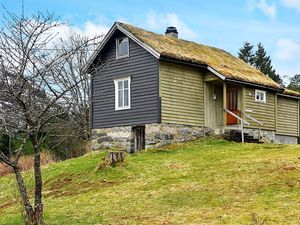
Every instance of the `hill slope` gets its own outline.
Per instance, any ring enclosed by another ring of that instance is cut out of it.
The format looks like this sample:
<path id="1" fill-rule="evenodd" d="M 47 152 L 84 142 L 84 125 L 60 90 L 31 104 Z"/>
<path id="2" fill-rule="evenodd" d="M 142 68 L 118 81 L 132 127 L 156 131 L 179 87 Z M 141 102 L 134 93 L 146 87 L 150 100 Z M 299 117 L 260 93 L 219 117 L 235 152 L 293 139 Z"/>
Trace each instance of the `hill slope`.
<path id="1" fill-rule="evenodd" d="M 284 145 L 264 145 L 231 143 L 221 140 L 203 140 L 190 143 L 176 145 L 160 150 L 150 150 L 134 155 L 127 155 L 126 162 L 123 166 L 96 171 L 96 166 L 105 153 L 92 153 L 82 157 L 47 166 L 43 170 L 44 181 L 45 215 L 46 224 L 192 224 L 256 224 L 253 218 L 260 219 L 266 218 L 266 224 L 297 224 L 300 220 L 300 146 Z M 15 188 L 13 175 L 0 178 L 0 224 L 20 224 L 20 209 L 16 207 L 18 194 Z M 25 178 L 30 185 L 33 181 L 32 174 L 28 172 Z"/>

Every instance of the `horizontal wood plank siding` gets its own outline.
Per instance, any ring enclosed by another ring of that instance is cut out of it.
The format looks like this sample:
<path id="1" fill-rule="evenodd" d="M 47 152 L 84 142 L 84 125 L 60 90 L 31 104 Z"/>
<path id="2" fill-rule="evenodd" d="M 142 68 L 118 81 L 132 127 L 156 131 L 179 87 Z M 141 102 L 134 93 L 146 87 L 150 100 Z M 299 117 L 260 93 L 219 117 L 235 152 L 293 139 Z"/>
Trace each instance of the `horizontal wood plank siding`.
<path id="1" fill-rule="evenodd" d="M 204 81 L 210 81 L 219 80 L 221 79 L 214 74 L 209 71 L 205 73 L 204 77 Z"/>
<path id="2" fill-rule="evenodd" d="M 171 123 L 189 125 L 200 126 L 204 126 L 204 91 L 203 74 L 200 69 L 189 66 L 172 63 L 170 62 L 160 61 L 160 85 L 161 107 L 161 118 L 163 123 Z"/>
<path id="3" fill-rule="evenodd" d="M 276 121 L 275 98 L 275 94 L 276 93 L 267 91 L 267 96 L 266 103 L 262 103 L 258 102 L 255 101 L 255 89 L 246 87 L 248 88 L 245 88 L 245 109 L 246 113 L 253 117 L 264 124 L 264 126 L 260 128 L 267 130 L 275 130 L 276 128 Z M 260 126 L 254 122 L 249 120 L 249 121 L 251 125 L 246 127 L 256 128 L 259 128 Z"/>
<path id="4" fill-rule="evenodd" d="M 158 60 L 144 49 L 129 38 L 129 58 L 116 59 L 116 43 L 114 39 L 125 35 L 118 31 L 111 39 L 101 53 L 101 61 L 105 64 L 105 68 L 100 71 L 92 80 L 92 125 L 93 129 L 118 126 L 137 125 L 141 125 L 149 123 L 157 123 L 160 119 L 160 103 L 158 91 L 159 84 L 158 79 Z M 114 79 L 128 76 L 131 76 L 131 109 L 115 111 L 115 94 Z"/>
<path id="5" fill-rule="evenodd" d="M 277 129 L 276 134 L 292 136 L 298 136 L 299 125 L 298 100 L 281 96 L 277 96 Z"/>
<path id="6" fill-rule="evenodd" d="M 223 85 L 218 85 L 207 83 L 206 82 L 205 91 L 206 91 L 205 95 L 206 99 L 205 104 L 205 126 L 213 128 L 215 128 L 219 127 L 223 125 L 223 113 L 224 115 L 223 106 Z M 216 95 L 216 99 L 213 98 L 214 93 Z"/>

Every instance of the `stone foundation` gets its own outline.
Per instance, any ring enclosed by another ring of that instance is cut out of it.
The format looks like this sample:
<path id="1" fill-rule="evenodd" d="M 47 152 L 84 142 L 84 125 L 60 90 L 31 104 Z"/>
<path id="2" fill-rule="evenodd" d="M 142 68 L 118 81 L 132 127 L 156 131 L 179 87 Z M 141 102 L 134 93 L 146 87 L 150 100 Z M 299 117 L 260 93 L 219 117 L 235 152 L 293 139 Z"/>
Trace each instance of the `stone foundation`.
<path id="1" fill-rule="evenodd" d="M 275 143 L 278 144 L 298 144 L 298 137 L 289 136 L 283 135 L 276 135 L 275 138 Z"/>
<path id="2" fill-rule="evenodd" d="M 132 149 L 133 140 L 132 135 L 132 130 L 131 126 L 128 126 L 124 127 L 115 127 L 111 128 L 93 129 L 92 134 L 92 150 L 109 149 L 120 149 L 124 150 L 129 151 Z"/>
<path id="3" fill-rule="evenodd" d="M 215 134 L 213 129 L 205 127 L 188 126 L 184 125 L 166 124 L 145 124 L 145 148 L 157 148 L 166 145 L 174 143 L 195 140 L 202 137 Z M 94 129 L 92 133 L 92 146 L 93 150 L 108 149 L 121 149 L 130 152 L 134 151 L 134 138 L 131 126 L 126 126 L 124 127 L 118 127 L 98 129 Z"/>
<path id="4" fill-rule="evenodd" d="M 215 134 L 213 129 L 205 127 L 188 126 L 184 125 L 166 124 L 148 124 L 150 125 L 146 125 L 146 130 L 145 128 L 146 134 L 146 148 L 157 148 L 166 145 L 179 142 L 190 141 L 198 139 L 206 136 L 213 135 Z"/>
<path id="5" fill-rule="evenodd" d="M 196 140 L 202 137 L 213 135 L 222 134 L 222 130 L 215 130 L 211 128 L 181 125 L 169 124 L 145 124 L 145 148 L 157 148 L 166 145 L 180 142 Z M 119 149 L 124 150 L 128 152 L 134 152 L 134 137 L 131 126 L 126 126 L 124 127 L 118 127 L 98 129 L 94 129 L 92 133 L 92 146 L 93 150 L 108 149 Z M 243 132 L 247 133 L 255 138 L 258 138 L 265 143 L 296 144 L 298 141 L 296 137 L 294 137 L 275 135 L 275 131 L 263 130 L 253 129 L 245 128 Z"/>
<path id="6" fill-rule="evenodd" d="M 245 127 L 244 132 L 250 134 L 248 135 L 252 135 L 255 138 L 259 138 L 260 136 L 260 140 L 265 143 L 275 143 L 275 131 L 266 130 L 262 130 L 254 129 L 246 128 Z"/>

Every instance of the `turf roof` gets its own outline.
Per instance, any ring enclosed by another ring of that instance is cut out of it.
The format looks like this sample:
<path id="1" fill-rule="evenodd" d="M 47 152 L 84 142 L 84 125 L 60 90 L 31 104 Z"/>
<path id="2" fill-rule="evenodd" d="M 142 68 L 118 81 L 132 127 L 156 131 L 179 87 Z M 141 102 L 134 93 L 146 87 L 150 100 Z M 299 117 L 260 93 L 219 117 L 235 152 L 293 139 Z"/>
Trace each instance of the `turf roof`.
<path id="1" fill-rule="evenodd" d="M 300 93 L 292 90 L 286 89 L 285 88 L 283 94 L 290 95 L 298 97 L 300 97 Z"/>
<path id="2" fill-rule="evenodd" d="M 280 88 L 280 85 L 264 74 L 240 59 L 221 49 L 200 44 L 184 40 L 157 34 L 128 24 L 117 23 L 131 33 L 140 40 L 158 52 L 162 57 L 166 57 L 182 61 L 200 64 L 208 65 L 227 78 L 237 80 L 248 82 L 273 88 Z"/>

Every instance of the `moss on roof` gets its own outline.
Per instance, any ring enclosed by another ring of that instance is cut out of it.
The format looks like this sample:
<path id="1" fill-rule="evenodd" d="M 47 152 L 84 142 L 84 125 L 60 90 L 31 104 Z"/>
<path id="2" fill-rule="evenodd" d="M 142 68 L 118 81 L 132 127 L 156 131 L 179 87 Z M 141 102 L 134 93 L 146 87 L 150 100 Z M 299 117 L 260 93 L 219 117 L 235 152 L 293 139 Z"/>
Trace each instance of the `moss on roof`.
<path id="1" fill-rule="evenodd" d="M 280 86 L 270 78 L 240 59 L 221 49 L 200 44 L 184 40 L 161 35 L 135 27 L 128 24 L 120 23 L 118 24 L 127 30 L 143 42 L 151 47 L 163 56 L 183 61 L 194 63 L 207 65 L 213 68 L 227 78 L 248 82 L 265 86 L 275 88 L 279 88 Z"/>
<path id="2" fill-rule="evenodd" d="M 292 90 L 286 89 L 285 88 L 283 94 L 290 95 L 298 97 L 300 97 L 300 93 Z"/>

